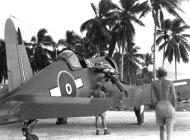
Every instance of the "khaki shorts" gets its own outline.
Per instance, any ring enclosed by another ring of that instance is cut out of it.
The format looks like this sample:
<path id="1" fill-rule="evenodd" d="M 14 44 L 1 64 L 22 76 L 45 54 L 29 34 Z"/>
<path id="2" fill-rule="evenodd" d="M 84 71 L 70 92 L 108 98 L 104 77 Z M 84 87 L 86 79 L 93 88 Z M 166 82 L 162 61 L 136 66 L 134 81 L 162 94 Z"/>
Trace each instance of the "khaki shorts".
<path id="1" fill-rule="evenodd" d="M 175 117 L 164 117 L 157 115 L 156 116 L 156 124 L 159 125 L 170 125 L 175 123 Z"/>
<path id="2" fill-rule="evenodd" d="M 156 123 L 159 125 L 171 124 L 175 123 L 175 110 L 174 108 L 169 101 L 159 101 L 156 106 L 156 111 L 155 109 L 156 115 Z"/>

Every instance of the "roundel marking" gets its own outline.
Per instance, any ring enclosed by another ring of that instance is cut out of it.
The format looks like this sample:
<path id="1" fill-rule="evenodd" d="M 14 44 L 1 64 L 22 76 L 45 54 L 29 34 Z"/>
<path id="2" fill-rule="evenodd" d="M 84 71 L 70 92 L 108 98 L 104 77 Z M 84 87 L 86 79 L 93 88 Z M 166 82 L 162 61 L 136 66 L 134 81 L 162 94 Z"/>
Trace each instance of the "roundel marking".
<path id="1" fill-rule="evenodd" d="M 65 86 L 66 92 L 70 95 L 72 93 L 72 89 L 71 84 L 67 83 Z"/>
<path id="2" fill-rule="evenodd" d="M 58 85 L 60 89 L 61 95 L 64 96 L 70 96 L 75 97 L 77 92 L 77 88 L 73 77 L 71 74 L 66 71 L 60 71 L 58 74 Z"/>

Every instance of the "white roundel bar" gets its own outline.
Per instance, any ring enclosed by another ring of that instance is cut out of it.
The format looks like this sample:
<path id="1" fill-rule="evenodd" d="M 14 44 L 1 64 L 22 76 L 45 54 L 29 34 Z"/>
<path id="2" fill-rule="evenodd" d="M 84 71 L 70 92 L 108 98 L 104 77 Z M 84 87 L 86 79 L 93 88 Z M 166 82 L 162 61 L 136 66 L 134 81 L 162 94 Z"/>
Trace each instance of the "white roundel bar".
<path id="1" fill-rule="evenodd" d="M 70 96 L 75 97 L 77 93 L 77 89 L 74 79 L 72 75 L 66 71 L 60 71 L 58 74 L 58 86 L 60 89 L 60 91 L 62 96 Z"/>

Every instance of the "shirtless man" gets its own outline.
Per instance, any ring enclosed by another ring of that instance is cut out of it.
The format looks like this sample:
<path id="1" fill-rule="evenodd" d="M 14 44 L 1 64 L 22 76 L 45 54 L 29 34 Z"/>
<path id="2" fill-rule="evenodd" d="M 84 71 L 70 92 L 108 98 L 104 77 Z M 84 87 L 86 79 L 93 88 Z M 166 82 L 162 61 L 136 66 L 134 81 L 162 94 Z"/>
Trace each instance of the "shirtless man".
<path id="1" fill-rule="evenodd" d="M 153 81 L 151 85 L 151 94 L 153 106 L 155 105 L 156 107 L 155 111 L 156 115 L 156 123 L 159 125 L 160 129 L 160 139 L 163 140 L 171 140 L 173 135 L 173 127 L 175 116 L 176 99 L 176 96 L 174 87 L 172 82 L 164 78 L 167 76 L 167 72 L 163 68 L 159 68 L 157 72 L 157 74 L 158 80 Z M 167 137 L 166 135 L 167 133 Z"/>
<path id="2" fill-rule="evenodd" d="M 111 134 L 108 130 L 107 128 L 105 116 L 106 115 L 105 112 L 101 114 L 100 114 L 94 117 L 96 117 L 95 123 L 96 127 L 96 135 L 99 135 L 99 126 L 98 128 L 99 117 L 101 117 L 102 121 L 102 125 L 104 129 L 104 135 Z M 94 98 L 105 98 L 105 94 L 102 90 L 101 87 L 102 89 L 102 83 L 101 82 L 97 82 L 96 86 L 96 90 L 95 90 L 91 93 L 91 97 Z"/>

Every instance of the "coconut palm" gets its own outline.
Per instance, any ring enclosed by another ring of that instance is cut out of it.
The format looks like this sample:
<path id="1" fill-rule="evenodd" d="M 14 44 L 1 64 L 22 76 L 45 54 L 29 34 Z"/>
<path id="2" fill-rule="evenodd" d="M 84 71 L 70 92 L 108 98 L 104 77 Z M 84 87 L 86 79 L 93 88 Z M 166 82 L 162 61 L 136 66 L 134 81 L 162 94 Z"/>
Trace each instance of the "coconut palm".
<path id="1" fill-rule="evenodd" d="M 31 46 L 32 51 L 33 52 L 28 54 L 30 55 L 29 57 L 33 71 L 33 72 L 37 72 L 42 69 L 49 65 L 51 63 L 52 59 L 47 48 L 44 48 L 44 46 L 53 47 L 54 42 L 51 36 L 46 34 L 48 33 L 46 29 L 40 29 L 37 34 L 37 36 L 33 36 L 30 43 L 26 43 L 29 44 L 26 46 Z"/>
<path id="2" fill-rule="evenodd" d="M 153 63 L 152 54 L 148 53 L 147 52 L 144 56 L 143 54 L 143 61 L 145 62 L 142 62 L 142 66 L 147 68 L 148 70 L 149 65 L 152 65 Z"/>
<path id="3" fill-rule="evenodd" d="M 175 78 L 177 81 L 177 62 L 181 62 L 179 61 L 181 60 L 185 63 L 189 62 L 189 56 L 188 52 L 190 52 L 190 44 L 187 39 L 188 38 L 190 38 L 190 36 L 189 34 L 185 34 L 184 32 L 186 29 L 190 29 L 190 26 L 186 25 L 181 19 L 175 19 L 170 22 L 172 23 L 171 30 L 171 35 L 170 33 L 169 38 L 166 42 L 165 45 L 161 45 L 160 48 L 160 50 L 163 49 L 164 46 L 166 46 L 166 50 L 164 55 L 165 59 L 166 57 L 171 64 L 174 58 L 175 64 Z"/>
<path id="4" fill-rule="evenodd" d="M 80 47 L 82 43 L 82 38 L 73 31 L 66 31 L 66 36 L 65 43 L 67 44 L 65 44 L 68 48 L 73 50 L 76 51 L 78 50 L 76 49 L 80 49 L 77 47 Z"/>
<path id="5" fill-rule="evenodd" d="M 81 51 L 80 51 L 83 56 L 87 59 L 92 58 L 97 56 L 97 51 L 96 47 L 92 47 L 95 45 L 87 38 L 89 37 L 84 37 L 83 39 L 82 37 L 82 42 Z"/>
<path id="6" fill-rule="evenodd" d="M 141 61 L 139 61 L 143 59 L 143 54 L 137 52 L 141 49 L 137 46 L 136 47 L 134 43 L 133 42 L 131 46 L 128 47 L 130 47 L 130 51 L 129 49 L 124 56 L 124 66 L 125 76 L 124 76 L 126 80 L 129 85 L 134 85 L 136 82 L 136 77 L 137 69 L 139 69 L 139 65 L 141 65 Z"/>
<path id="7" fill-rule="evenodd" d="M 153 64 L 152 54 L 148 53 L 147 53 L 143 55 L 143 62 L 141 63 L 143 68 L 142 69 L 138 76 L 138 80 L 140 80 L 136 83 L 139 83 L 136 85 L 146 84 L 150 84 L 152 81 L 153 76 L 152 72 L 148 70 L 148 68 L 150 65 L 154 65 Z"/>
<path id="8" fill-rule="evenodd" d="M 117 42 L 119 49 L 120 51 L 121 49 L 121 61 L 120 66 L 121 64 L 120 76 L 122 82 L 123 80 L 123 59 L 124 53 L 125 51 L 131 49 L 128 47 L 132 45 L 132 44 L 135 33 L 135 29 L 133 25 L 133 23 L 135 23 L 139 25 L 144 26 L 144 25 L 137 17 L 138 13 L 139 15 L 145 7 L 146 5 L 143 3 L 140 4 L 138 0 L 120 0 L 121 7 L 116 11 L 115 12 L 112 17 L 113 18 L 112 21 L 110 25 L 112 30 L 112 39 L 110 43 L 109 52 L 109 56 L 112 56 L 113 51 L 115 47 L 116 42 Z"/>
<path id="9" fill-rule="evenodd" d="M 109 11 L 113 10 L 113 9 L 117 8 L 117 6 L 109 0 L 102 0 L 99 2 L 98 9 L 92 2 L 91 6 L 95 14 L 95 17 L 93 18 L 88 20 L 82 24 L 80 30 L 82 31 L 80 32 L 87 31 L 86 35 L 86 39 L 93 43 L 97 51 L 97 54 L 100 55 L 101 53 L 102 52 L 106 50 L 107 46 L 107 42 L 109 42 L 110 38 L 111 37 L 107 28 L 106 27 L 108 21 Z"/>
<path id="10" fill-rule="evenodd" d="M 156 76 L 156 59 L 155 55 L 156 51 L 156 31 L 159 26 L 160 28 L 160 19 L 163 19 L 163 12 L 162 10 L 164 9 L 170 14 L 176 17 L 177 17 L 183 21 L 183 20 L 179 15 L 176 10 L 181 11 L 182 11 L 179 6 L 181 1 L 182 0 L 148 0 L 146 1 L 145 1 L 147 5 L 147 7 L 146 7 L 141 15 L 142 16 L 144 16 L 147 12 L 151 12 L 152 14 L 152 15 L 154 22 L 154 35 L 153 52 L 153 59 L 154 63 L 153 67 L 154 79 Z M 150 6 L 149 4 L 150 2 Z"/>
<path id="11" fill-rule="evenodd" d="M 157 36 L 158 36 L 156 40 L 156 45 L 160 45 L 159 50 L 159 52 L 162 48 L 163 52 L 163 56 L 162 67 L 164 67 L 165 55 L 164 57 L 165 53 L 165 48 L 167 44 L 169 39 L 170 39 L 170 35 L 172 23 L 170 19 L 166 19 L 166 20 L 161 21 L 161 25 L 160 29 L 157 30 Z M 163 43 L 162 44 L 162 45 L 159 44 Z"/>

